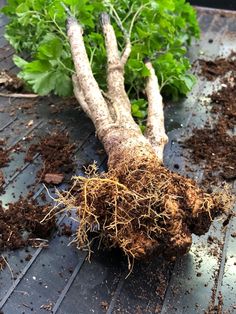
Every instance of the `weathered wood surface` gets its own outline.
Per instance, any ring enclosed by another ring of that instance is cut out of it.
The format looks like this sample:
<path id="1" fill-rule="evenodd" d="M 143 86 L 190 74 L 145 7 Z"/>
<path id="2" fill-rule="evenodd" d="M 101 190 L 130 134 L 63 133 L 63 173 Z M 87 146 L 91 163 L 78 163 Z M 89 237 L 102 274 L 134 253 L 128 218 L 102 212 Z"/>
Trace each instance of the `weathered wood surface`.
<path id="1" fill-rule="evenodd" d="M 86 253 L 78 251 L 72 246 L 67 246 L 71 239 L 55 235 L 47 248 L 30 249 L 27 253 L 21 250 L 5 254 L 15 277 L 12 279 L 8 267 L 0 272 L 0 308 L 5 314 L 20 313 L 48 313 L 41 305 L 52 304 L 52 312 L 64 314 L 107 313 L 202 313 L 208 310 L 211 305 L 218 305 L 218 295 L 223 295 L 223 309 L 231 313 L 235 313 L 236 261 L 236 239 L 231 236 L 236 227 L 235 218 L 229 224 L 225 232 L 221 232 L 221 224 L 217 221 L 207 235 L 200 238 L 194 238 L 194 244 L 190 253 L 175 263 L 168 263 L 157 257 L 152 260 L 136 264 L 133 273 L 125 280 L 127 274 L 126 261 L 116 252 L 95 252 L 90 263 L 86 260 Z M 96 160 L 101 167 L 105 166 L 106 157 L 101 151 L 102 147 L 94 135 L 94 129 L 88 118 L 79 109 L 67 108 L 53 115 L 50 108 L 57 105 L 58 98 L 40 98 L 30 114 L 20 108 L 25 100 L 0 98 L 0 138 L 6 138 L 8 148 L 20 143 L 26 148 L 40 137 L 56 129 L 55 124 L 50 124 L 51 118 L 60 120 L 76 144 L 77 173 L 82 173 L 83 165 Z M 168 104 L 165 112 L 167 129 L 170 140 L 165 150 L 165 165 L 176 171 L 174 165 L 178 164 L 180 173 L 192 175 L 200 181 L 203 169 L 191 165 L 186 151 L 180 146 L 179 141 L 190 134 L 193 127 L 203 125 L 208 117 L 206 109 L 198 102 L 203 90 L 205 94 L 213 89 L 212 84 L 200 79 L 187 99 L 173 106 Z M 236 44 L 236 12 L 221 14 L 221 11 L 199 9 L 199 16 L 202 32 L 200 44 L 194 45 L 189 52 L 193 61 L 204 51 L 204 56 L 212 58 L 220 54 L 226 55 Z M 6 193 L 0 197 L 4 204 L 27 193 L 30 185 L 34 184 L 36 173 L 42 162 L 39 155 L 35 155 L 33 164 L 24 164 L 24 152 L 12 154 L 9 166 L 3 169 L 6 181 L 5 186 Z M 7 44 L 3 36 L 4 26 L 7 22 L 4 16 L 0 15 L 0 70 L 5 69 L 14 72 L 18 72 L 11 59 L 13 51 Z M 216 245 L 216 254 L 212 255 L 212 247 L 206 242 L 209 234 L 217 238 L 222 245 Z M 44 189 L 41 184 L 35 188 L 35 198 L 39 198 Z M 196 171 L 188 174 L 186 166 L 190 166 Z M 25 136 L 34 135 L 31 141 L 24 141 Z M 30 253 L 33 258 L 27 262 L 24 257 Z M 34 123 L 30 126 L 26 126 L 31 119 Z M 61 224 L 68 219 L 61 219 Z M 209 39 L 213 39 L 213 43 L 209 43 Z M 0 7 L 5 3 L 1 0 Z"/>

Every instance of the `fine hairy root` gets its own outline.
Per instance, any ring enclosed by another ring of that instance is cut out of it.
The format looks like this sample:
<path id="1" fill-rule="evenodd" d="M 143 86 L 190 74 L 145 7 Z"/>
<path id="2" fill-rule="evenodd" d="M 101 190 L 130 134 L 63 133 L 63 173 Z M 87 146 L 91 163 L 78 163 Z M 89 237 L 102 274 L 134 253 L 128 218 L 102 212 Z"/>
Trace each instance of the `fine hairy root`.
<path id="1" fill-rule="evenodd" d="M 76 242 L 80 248 L 90 249 L 89 233 L 96 231 L 107 247 L 119 247 L 131 259 L 141 258 L 153 253 L 162 254 L 167 258 L 174 258 L 188 252 L 192 242 L 191 233 L 201 235 L 207 232 L 214 218 L 229 205 L 229 198 L 225 198 L 219 194 L 208 194 L 202 191 L 192 180 L 171 172 L 160 164 L 156 158 L 136 160 L 128 156 L 118 166 L 99 176 L 91 170 L 87 177 L 75 177 L 73 189 L 68 193 L 59 196 L 60 202 L 66 204 L 68 208 L 76 208 L 79 219 L 79 228 L 77 233 Z"/>

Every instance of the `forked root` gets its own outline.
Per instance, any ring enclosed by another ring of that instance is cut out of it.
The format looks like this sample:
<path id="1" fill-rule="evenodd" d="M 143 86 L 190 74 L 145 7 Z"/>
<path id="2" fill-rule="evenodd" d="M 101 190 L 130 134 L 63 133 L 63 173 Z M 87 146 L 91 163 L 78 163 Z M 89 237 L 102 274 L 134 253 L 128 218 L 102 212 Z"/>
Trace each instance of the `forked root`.
<path id="1" fill-rule="evenodd" d="M 220 213 L 227 210 L 230 205 L 230 197 L 223 198 L 223 194 L 208 194 L 196 186 L 193 181 L 170 171 L 161 165 L 156 158 L 137 160 L 126 157 L 119 166 L 99 176 L 95 173 L 87 177 L 74 177 L 75 184 L 69 195 L 60 195 L 60 203 L 69 204 L 68 208 L 76 207 L 80 223 L 76 240 L 80 248 L 89 248 L 90 244 L 89 233 L 96 230 L 107 247 L 119 247 L 130 258 L 141 258 L 149 255 L 154 252 L 163 255 L 168 258 L 174 258 L 187 252 L 190 248 L 192 241 L 192 233 L 201 235 L 207 232 L 213 219 Z"/>

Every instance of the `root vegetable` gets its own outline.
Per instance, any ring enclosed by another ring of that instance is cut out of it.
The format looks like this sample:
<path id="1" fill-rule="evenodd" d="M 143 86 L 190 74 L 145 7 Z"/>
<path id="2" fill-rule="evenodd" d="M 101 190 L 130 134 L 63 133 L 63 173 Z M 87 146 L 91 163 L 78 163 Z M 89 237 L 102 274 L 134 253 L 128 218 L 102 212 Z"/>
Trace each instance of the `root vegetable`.
<path id="1" fill-rule="evenodd" d="M 60 200 L 68 209 L 76 207 L 80 223 L 76 240 L 79 246 L 89 248 L 90 242 L 88 235 L 97 226 L 101 239 L 110 247 L 119 246 L 129 258 L 139 258 L 144 257 L 154 252 L 161 253 L 167 257 L 171 258 L 187 253 L 192 243 L 192 233 L 200 235 L 208 231 L 212 221 L 216 215 L 225 210 L 229 204 L 229 199 L 221 194 L 207 194 L 191 180 L 170 171 L 163 166 L 163 150 L 167 140 L 164 125 L 163 105 L 155 72 L 150 61 L 146 59 L 146 66 L 150 72 L 145 89 L 149 105 L 146 132 L 144 136 L 131 116 L 131 106 L 125 90 L 124 81 L 124 68 L 131 49 L 129 38 L 123 53 L 119 53 L 116 37 L 108 15 L 104 13 L 101 17 L 101 21 L 107 52 L 107 93 L 102 93 L 93 75 L 84 45 L 82 28 L 74 18 L 70 17 L 68 21 L 68 35 L 77 76 L 73 77 L 74 87 L 74 93 L 83 109 L 93 121 L 99 138 L 103 144 L 108 156 L 108 172 L 100 175 L 93 171 L 86 177 L 75 177 L 73 187 L 70 191 L 60 196 Z"/>

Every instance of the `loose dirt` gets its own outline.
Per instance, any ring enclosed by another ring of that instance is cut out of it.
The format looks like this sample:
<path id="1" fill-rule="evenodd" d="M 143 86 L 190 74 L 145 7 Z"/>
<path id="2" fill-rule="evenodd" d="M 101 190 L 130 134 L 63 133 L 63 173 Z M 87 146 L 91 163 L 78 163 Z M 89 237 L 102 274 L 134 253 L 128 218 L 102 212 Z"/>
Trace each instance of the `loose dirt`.
<path id="1" fill-rule="evenodd" d="M 49 205 L 43 206 L 38 205 L 36 201 L 21 198 L 15 203 L 10 203 L 8 209 L 7 209 L 0 205 L 0 250 L 12 249 L 13 250 L 23 247 L 27 245 L 34 245 L 36 242 L 38 245 L 38 238 L 42 239 L 46 239 L 50 236 L 56 225 L 54 216 L 52 217 L 44 223 L 42 225 L 41 221 L 49 211 Z"/>
<path id="2" fill-rule="evenodd" d="M 20 198 L 17 202 L 8 204 L 8 208 L 4 208 L 0 202 L 0 251 L 4 251 L 8 249 L 14 250 L 26 246 L 37 246 L 44 243 L 43 240 L 48 239 L 56 227 L 55 216 L 43 223 L 40 223 L 52 207 L 49 205 L 40 206 L 33 198 L 33 193 L 31 190 L 25 198 Z M 39 170 L 37 175 L 39 180 L 49 183 L 58 184 L 64 180 L 65 176 L 69 175 L 74 168 L 74 163 L 73 159 L 75 148 L 75 144 L 70 143 L 69 135 L 64 132 L 57 132 L 49 135 L 40 140 L 38 144 L 31 145 L 26 155 L 25 162 L 32 162 L 37 152 L 41 155 L 43 162 L 43 167 Z M 2 139 L 0 142 L 0 167 L 6 166 L 9 160 L 9 152 L 3 149 L 5 143 Z M 2 172 L 0 169 L 0 185 L 4 183 L 4 177 Z M 4 260 L 0 261 L 0 266 L 4 267 Z"/>
<path id="3" fill-rule="evenodd" d="M 236 71 L 236 52 L 231 52 L 231 54 L 226 58 L 221 57 L 214 60 L 205 60 L 201 59 L 197 61 L 199 61 L 200 68 L 201 66 L 200 74 L 206 78 L 208 79 L 206 80 L 212 81 L 219 77 L 223 76 L 230 71 Z"/>
<path id="4" fill-rule="evenodd" d="M 70 142 L 68 133 L 63 132 L 57 132 L 50 135 L 40 140 L 38 144 L 31 145 L 24 160 L 31 163 L 36 154 L 40 153 L 43 161 L 43 165 L 42 169 L 38 171 L 37 176 L 40 181 L 48 183 L 56 184 L 60 184 L 64 180 L 65 176 L 73 171 L 75 165 L 73 160 L 75 148 L 75 144 Z"/>
<path id="5" fill-rule="evenodd" d="M 227 78 L 221 78 L 221 88 L 208 96 L 211 100 L 211 105 L 212 121 L 217 121 L 211 125 L 208 121 L 202 129 L 195 128 L 191 137 L 184 142 L 184 147 L 190 149 L 192 161 L 197 164 L 204 162 L 205 182 L 217 184 L 223 179 L 228 181 L 236 179 L 236 137 L 233 132 L 236 124 L 236 81 L 235 77 L 236 69 L 235 53 L 231 53 L 228 59 L 217 59 L 214 61 L 209 61 L 202 63 L 202 73 L 210 80 L 214 79 L 207 74 L 215 72 L 214 78 L 227 72 L 232 71 L 231 75 Z"/>

